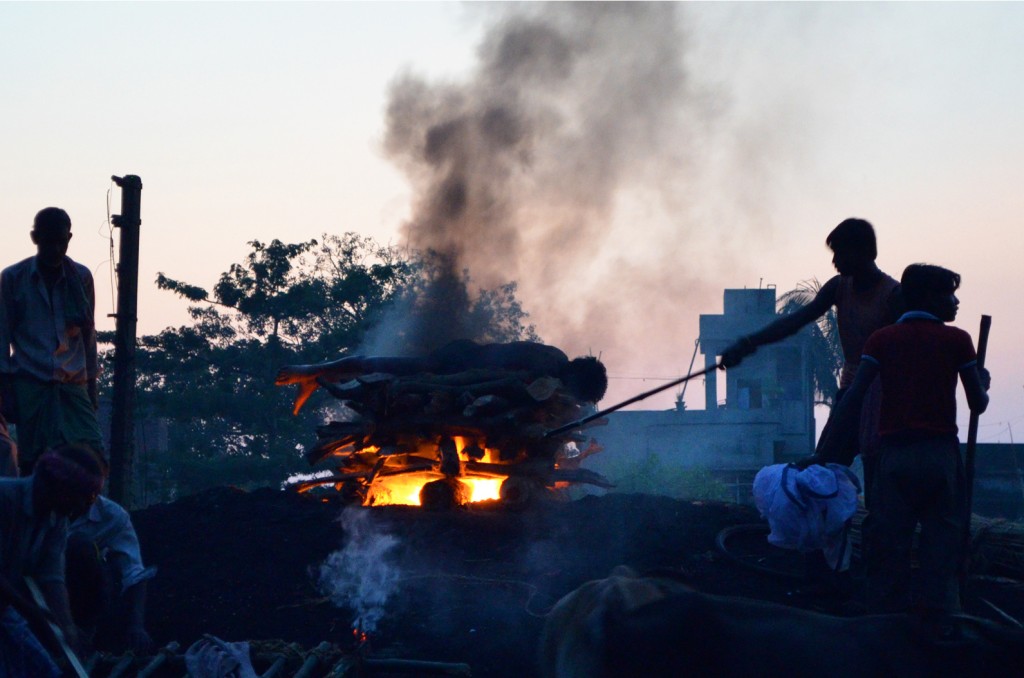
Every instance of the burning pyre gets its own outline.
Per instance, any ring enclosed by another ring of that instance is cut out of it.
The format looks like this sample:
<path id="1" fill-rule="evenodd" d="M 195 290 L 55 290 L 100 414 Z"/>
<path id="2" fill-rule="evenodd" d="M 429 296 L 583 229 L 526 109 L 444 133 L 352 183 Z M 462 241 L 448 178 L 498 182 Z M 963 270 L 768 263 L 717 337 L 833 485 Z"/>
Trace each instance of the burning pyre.
<path id="1" fill-rule="evenodd" d="M 573 483 L 588 483 L 604 487 L 613 486 L 603 476 L 579 467 L 579 461 L 601 449 L 592 441 L 587 445 L 581 428 L 556 436 L 547 433 L 590 414 L 594 405 L 576 399 L 558 378 L 517 371 L 491 368 L 468 370 L 452 374 L 399 375 L 380 372 L 362 375 L 343 382 L 332 382 L 319 375 L 315 381 L 342 402 L 339 419 L 317 427 L 317 444 L 305 455 L 311 465 L 334 467 L 291 484 L 299 492 L 331 488 L 364 505 L 409 504 L 440 508 L 494 499 L 523 504 L 539 493 Z M 599 419 L 590 425 L 605 423 Z"/>

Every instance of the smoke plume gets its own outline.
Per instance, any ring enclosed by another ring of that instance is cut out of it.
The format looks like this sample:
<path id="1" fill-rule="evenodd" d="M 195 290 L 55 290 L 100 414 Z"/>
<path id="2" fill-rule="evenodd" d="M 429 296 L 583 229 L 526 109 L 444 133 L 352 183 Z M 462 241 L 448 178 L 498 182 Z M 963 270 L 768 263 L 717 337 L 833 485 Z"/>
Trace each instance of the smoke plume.
<path id="1" fill-rule="evenodd" d="M 721 98 L 696 83 L 687 70 L 687 40 L 678 4 L 670 3 L 515 3 L 482 9 L 491 23 L 478 50 L 478 63 L 467 81 L 430 83 L 410 73 L 392 83 L 387 111 L 386 155 L 402 169 L 414 188 L 413 214 L 403 231 L 413 249 L 438 251 L 448 264 L 447 284 L 465 269 L 483 288 L 518 280 L 521 300 L 543 339 L 574 354 L 603 352 L 607 362 L 632 361 L 632 369 L 643 370 L 671 355 L 681 364 L 693 337 L 678 337 L 680 303 L 689 296 L 708 300 L 709 313 L 717 310 L 722 289 L 704 282 L 702 272 L 738 261 L 709 247 L 695 257 L 692 250 L 710 242 L 708 224 L 728 217 L 731 227 L 743 227 L 737 205 L 725 211 L 705 199 L 726 172 L 734 190 L 756 200 L 743 183 L 756 167 L 751 154 L 722 141 L 726 117 Z M 741 151 L 745 156 L 739 174 L 723 171 Z M 636 356 L 637 335 L 643 334 L 646 356 Z M 439 322 L 460 328 L 457 318 Z"/>
<path id="2" fill-rule="evenodd" d="M 342 549 L 331 554 L 321 566 L 319 574 L 319 588 L 336 605 L 354 610 L 353 628 L 368 633 L 374 632 L 385 613 L 385 607 L 397 586 L 399 571 L 391 559 L 391 553 L 398 543 L 398 538 L 382 532 L 373 523 L 370 511 L 359 508 L 349 508 L 342 512 L 339 520 L 347 537 L 347 543 Z"/>

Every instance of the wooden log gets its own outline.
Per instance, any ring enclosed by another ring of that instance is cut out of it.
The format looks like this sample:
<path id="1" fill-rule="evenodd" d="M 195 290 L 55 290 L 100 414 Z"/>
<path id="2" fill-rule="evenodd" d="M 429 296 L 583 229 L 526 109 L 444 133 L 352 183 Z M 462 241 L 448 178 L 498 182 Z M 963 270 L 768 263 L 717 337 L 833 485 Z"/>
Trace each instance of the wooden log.
<path id="1" fill-rule="evenodd" d="M 178 642 L 174 641 L 159 650 L 157 653 L 145 667 L 138 672 L 136 678 L 149 678 L 155 674 L 167 663 L 169 659 L 175 656 L 180 646 Z"/>
<path id="2" fill-rule="evenodd" d="M 588 469 L 576 468 L 578 469 L 554 469 L 549 476 L 550 483 L 565 482 L 589 484 L 608 489 L 616 487 L 616 485 L 600 474 Z"/>
<path id="3" fill-rule="evenodd" d="M 540 462 L 532 460 L 528 460 L 517 463 L 503 464 L 485 462 L 469 461 L 465 463 L 465 470 L 470 473 L 485 473 L 495 475 L 547 478 L 553 470 L 551 462 Z"/>
<path id="4" fill-rule="evenodd" d="M 313 678 L 317 669 L 331 650 L 331 645 L 325 640 L 308 653 L 300 669 L 294 674 L 294 678 Z"/>
<path id="5" fill-rule="evenodd" d="M 443 676 L 455 678 L 468 678 L 472 675 L 470 665 L 462 663 L 448 663 L 427 661 L 396 659 L 367 659 L 363 661 L 363 665 L 369 675 L 380 674 L 400 674 L 422 676 Z"/>

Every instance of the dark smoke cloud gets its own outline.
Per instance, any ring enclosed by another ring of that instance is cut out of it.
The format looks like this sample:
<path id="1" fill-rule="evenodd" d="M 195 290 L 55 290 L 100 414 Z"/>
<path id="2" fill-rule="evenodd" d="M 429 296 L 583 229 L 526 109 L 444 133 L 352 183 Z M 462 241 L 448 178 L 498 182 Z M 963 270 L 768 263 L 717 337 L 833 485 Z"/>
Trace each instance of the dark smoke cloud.
<path id="1" fill-rule="evenodd" d="M 709 250 L 694 258 L 692 250 L 712 222 L 727 215 L 708 205 L 704 196 L 715 179 L 709 169 L 723 152 L 714 144 L 725 119 L 723 100 L 693 81 L 686 67 L 688 37 L 683 30 L 679 6 L 673 3 L 519 3 L 482 9 L 490 25 L 478 51 L 478 64 L 466 82 L 433 84 L 409 73 L 393 82 L 387 112 L 386 153 L 406 174 L 414 188 L 413 216 L 403 229 L 410 247 L 440 252 L 450 264 L 451 281 L 464 269 L 484 288 L 517 279 L 524 305 L 542 338 L 573 353 L 603 352 L 612 370 L 677 372 L 694 337 L 677 336 L 683 299 L 697 297 L 707 304 L 685 313 L 716 312 L 722 288 L 702 281 L 702 273 L 715 266 L 738 266 L 736 258 Z"/>

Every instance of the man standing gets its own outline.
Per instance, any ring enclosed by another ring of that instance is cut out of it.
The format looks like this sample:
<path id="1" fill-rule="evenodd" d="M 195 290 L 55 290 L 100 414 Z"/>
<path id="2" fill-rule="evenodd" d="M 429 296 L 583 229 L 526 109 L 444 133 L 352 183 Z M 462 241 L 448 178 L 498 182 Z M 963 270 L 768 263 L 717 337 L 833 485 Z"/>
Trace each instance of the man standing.
<path id="1" fill-rule="evenodd" d="M 875 331 L 895 321 L 900 313 L 899 283 L 876 266 L 877 244 L 873 226 L 863 219 L 849 218 L 840 223 L 826 238 L 826 243 L 833 253 L 833 262 L 838 274 L 826 282 L 812 301 L 795 312 L 783 316 L 760 330 L 737 341 L 722 353 L 722 364 L 727 368 L 734 367 L 760 346 L 773 343 L 791 335 L 822 316 L 832 307 L 836 308 L 838 331 L 844 359 L 836 401 L 840 400 L 856 374 L 865 341 Z M 849 465 L 859 451 L 864 465 L 866 485 L 870 486 L 877 450 L 878 412 L 880 408 L 880 391 L 877 383 L 866 396 L 860 426 L 843 432 L 838 449 L 822 450 L 827 461 L 836 461 Z M 871 497 L 867 493 L 865 499 L 870 511 Z M 831 418 L 826 425 L 827 430 L 834 423 Z"/>
<path id="2" fill-rule="evenodd" d="M 7 268 L 0 275 L 0 377 L 7 405 L 16 425 L 21 473 L 30 474 L 36 460 L 46 448 L 65 443 L 87 444 L 98 452 L 102 450 L 102 437 L 97 418 L 97 356 L 94 317 L 94 285 L 90 270 L 65 256 L 71 237 L 71 220 L 64 210 L 49 206 L 36 214 L 31 237 L 37 248 L 37 254 Z"/>
<path id="3" fill-rule="evenodd" d="M 812 301 L 798 310 L 783 316 L 753 334 L 740 338 L 722 353 L 722 366 L 733 368 L 760 346 L 773 343 L 791 335 L 835 307 L 840 341 L 844 359 L 836 401 L 840 402 L 856 374 L 866 340 L 875 331 L 894 322 L 899 316 L 901 305 L 898 282 L 877 267 L 877 240 L 872 225 L 864 219 L 848 218 L 835 227 L 826 238 L 826 244 L 833 252 L 832 262 L 838 274 L 826 282 Z M 817 462 L 838 462 L 849 466 L 859 453 L 863 463 L 865 504 L 870 514 L 873 509 L 873 477 L 876 471 L 879 441 L 878 424 L 881 401 L 880 385 L 876 381 L 861 400 L 862 404 L 858 417 L 847 418 L 841 428 L 833 415 L 826 422 L 816 454 L 800 462 L 801 467 Z M 833 574 L 818 554 L 810 554 L 807 559 L 808 577 L 817 584 L 810 589 L 847 595 L 847 580 Z M 865 534 L 871 532 L 873 520 L 869 514 L 863 526 Z"/>
<path id="4" fill-rule="evenodd" d="M 964 474 L 957 435 L 956 396 L 958 378 L 962 382 L 970 411 L 981 414 L 988 406 L 989 373 L 978 368 L 975 350 L 969 333 L 946 324 L 956 319 L 959 301 L 956 296 L 961 276 L 945 268 L 917 263 L 906 268 L 901 281 L 908 310 L 896 324 L 873 333 L 864 346 L 864 358 L 846 397 L 838 405 L 835 415 L 839 420 L 852 417 L 858 403 L 877 376 L 882 387 L 880 463 L 874 478 L 876 530 L 872 533 L 874 557 L 868 563 L 868 612 L 903 612 L 911 609 L 912 583 L 911 555 L 915 529 L 920 524 L 918 556 L 919 596 L 917 607 L 929 621 L 940 621 L 943 634 L 952 628 L 942 617 L 960 610 L 956 569 L 963 555 L 961 540 L 966 511 Z"/>

